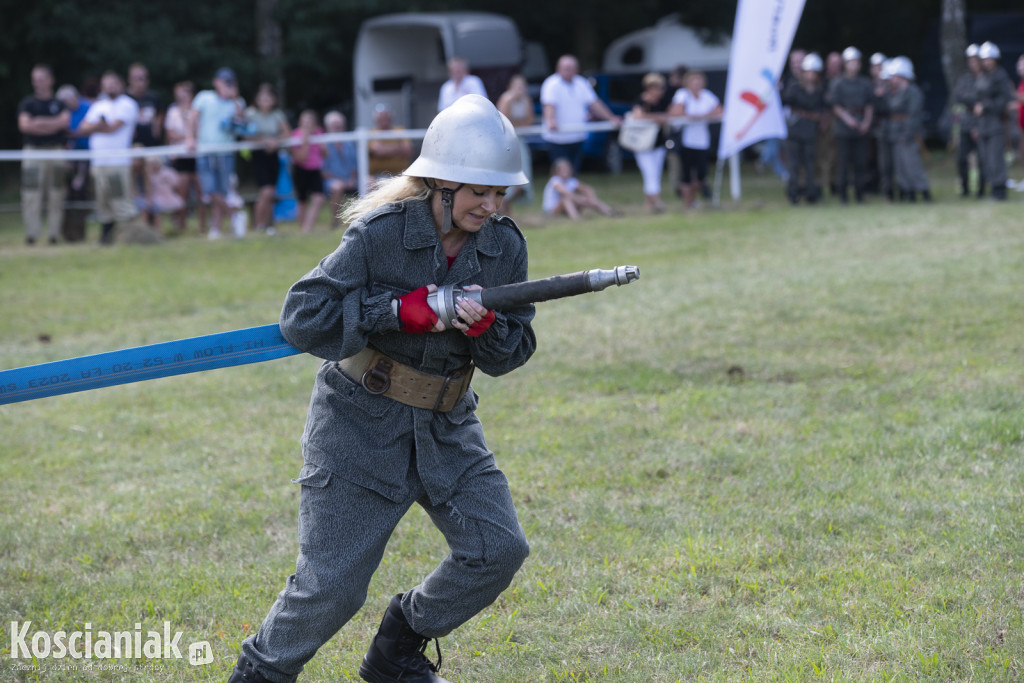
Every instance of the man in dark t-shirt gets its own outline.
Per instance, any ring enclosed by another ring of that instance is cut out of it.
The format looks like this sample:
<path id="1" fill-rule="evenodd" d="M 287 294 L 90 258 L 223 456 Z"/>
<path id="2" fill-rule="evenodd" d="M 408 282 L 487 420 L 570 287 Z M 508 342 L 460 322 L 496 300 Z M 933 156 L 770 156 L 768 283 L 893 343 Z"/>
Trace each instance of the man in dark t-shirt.
<path id="1" fill-rule="evenodd" d="M 64 212 L 65 186 L 65 162 L 60 159 L 26 159 L 22 163 L 21 201 L 27 244 L 32 245 L 39 238 L 42 224 L 44 200 L 46 200 L 48 233 L 49 243 L 56 243 L 61 230 Z M 22 135 L 25 151 L 42 150 L 58 150 L 64 148 L 70 121 L 70 113 L 62 102 L 54 97 L 54 76 L 51 68 L 43 63 L 32 68 L 31 77 L 33 94 L 21 100 L 18 107 L 18 128 Z"/>

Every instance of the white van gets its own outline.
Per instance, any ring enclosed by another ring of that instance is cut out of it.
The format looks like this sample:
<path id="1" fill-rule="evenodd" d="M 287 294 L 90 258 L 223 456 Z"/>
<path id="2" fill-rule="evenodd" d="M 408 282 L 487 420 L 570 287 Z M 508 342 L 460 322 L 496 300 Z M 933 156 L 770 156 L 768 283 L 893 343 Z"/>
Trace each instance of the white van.
<path id="1" fill-rule="evenodd" d="M 648 72 L 669 72 L 679 65 L 707 72 L 727 72 L 731 50 L 731 39 L 725 36 L 716 42 L 709 42 L 691 27 L 681 24 L 677 14 L 672 14 L 658 21 L 654 26 L 632 32 L 613 41 L 604 52 L 603 71 L 609 73 L 624 74 L 628 73 L 641 75 Z"/>
<path id="2" fill-rule="evenodd" d="M 481 12 L 447 12 L 443 13 L 402 13 L 378 16 L 364 22 L 357 38 L 354 57 L 355 123 L 357 127 L 373 128 L 373 109 L 379 104 L 389 105 L 393 112 L 395 125 L 411 129 L 426 128 L 437 112 L 437 100 L 441 85 L 447 80 L 447 60 L 457 56 L 466 60 L 471 73 L 481 78 L 492 101 L 496 101 L 505 89 L 511 76 L 519 71 L 524 59 L 522 41 L 515 22 L 504 15 Z"/>

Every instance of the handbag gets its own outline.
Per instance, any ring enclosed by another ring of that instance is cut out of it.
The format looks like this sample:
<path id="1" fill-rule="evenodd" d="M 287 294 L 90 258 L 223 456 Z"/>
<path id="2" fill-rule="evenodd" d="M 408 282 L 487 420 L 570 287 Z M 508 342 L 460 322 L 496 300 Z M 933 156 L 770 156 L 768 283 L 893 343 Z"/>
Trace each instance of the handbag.
<path id="1" fill-rule="evenodd" d="M 625 117 L 619 131 L 618 142 L 621 147 L 633 152 L 650 151 L 654 147 L 661 126 L 654 121 L 634 118 L 630 112 Z"/>

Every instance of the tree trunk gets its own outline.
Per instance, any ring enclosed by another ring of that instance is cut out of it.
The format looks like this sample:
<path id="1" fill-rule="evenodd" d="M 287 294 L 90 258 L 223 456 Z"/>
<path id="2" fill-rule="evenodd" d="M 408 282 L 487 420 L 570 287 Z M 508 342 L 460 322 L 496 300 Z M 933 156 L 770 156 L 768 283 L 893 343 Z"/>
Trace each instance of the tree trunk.
<path id="1" fill-rule="evenodd" d="M 942 64 L 949 95 L 949 106 L 951 112 L 954 103 L 953 90 L 956 83 L 960 76 L 967 70 L 965 52 L 967 43 L 966 32 L 966 23 L 965 0 L 942 0 L 941 31 L 940 35 Z"/>
<path id="2" fill-rule="evenodd" d="M 286 102 L 285 83 L 282 66 L 283 43 L 281 26 L 276 16 L 278 0 L 256 0 L 255 4 L 257 39 L 257 53 L 259 57 L 259 70 L 261 78 L 273 84 L 277 93 L 279 106 L 284 107 Z"/>

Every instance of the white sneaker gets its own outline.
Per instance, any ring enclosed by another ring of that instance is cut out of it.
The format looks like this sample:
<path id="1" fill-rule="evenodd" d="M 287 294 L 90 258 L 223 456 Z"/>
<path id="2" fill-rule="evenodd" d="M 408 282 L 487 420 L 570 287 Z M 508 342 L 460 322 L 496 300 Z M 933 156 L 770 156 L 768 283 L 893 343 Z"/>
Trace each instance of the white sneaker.
<path id="1" fill-rule="evenodd" d="M 231 224 L 234 235 L 237 238 L 242 238 L 246 235 L 248 223 L 248 214 L 243 211 L 235 211 L 231 217 Z"/>
<path id="2" fill-rule="evenodd" d="M 208 239 L 212 241 L 217 240 L 221 238 L 221 231 L 217 228 L 211 227 L 208 233 Z"/>

